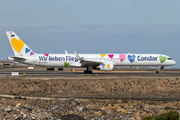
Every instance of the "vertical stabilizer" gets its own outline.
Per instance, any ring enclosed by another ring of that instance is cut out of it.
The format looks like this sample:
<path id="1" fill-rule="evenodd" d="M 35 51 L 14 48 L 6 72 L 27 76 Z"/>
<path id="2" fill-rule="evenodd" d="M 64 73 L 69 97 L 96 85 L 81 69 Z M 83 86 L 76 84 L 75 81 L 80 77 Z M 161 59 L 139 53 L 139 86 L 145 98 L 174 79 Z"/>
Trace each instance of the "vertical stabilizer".
<path id="1" fill-rule="evenodd" d="M 9 40 L 11 46 L 15 56 L 31 56 L 35 54 L 24 42 L 25 41 L 23 41 L 12 31 L 6 31 L 7 36 Z"/>

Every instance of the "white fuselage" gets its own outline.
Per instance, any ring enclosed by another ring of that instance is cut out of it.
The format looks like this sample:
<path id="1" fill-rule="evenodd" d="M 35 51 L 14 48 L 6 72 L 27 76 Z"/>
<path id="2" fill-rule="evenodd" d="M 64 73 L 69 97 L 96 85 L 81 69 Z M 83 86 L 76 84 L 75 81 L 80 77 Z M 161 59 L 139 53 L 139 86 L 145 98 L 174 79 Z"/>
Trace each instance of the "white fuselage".
<path id="1" fill-rule="evenodd" d="M 80 58 L 81 58 L 84 60 L 92 62 L 98 62 L 104 64 L 112 64 L 115 66 L 170 66 L 175 64 L 176 62 L 173 60 L 168 56 L 160 54 L 79 54 Z M 82 65 L 78 59 L 76 59 L 76 55 L 74 54 L 36 54 L 36 55 L 29 57 L 24 57 L 27 59 L 22 63 L 37 65 L 43 66 L 62 67 L 86 67 Z M 23 61 L 18 61 L 21 62 Z"/>

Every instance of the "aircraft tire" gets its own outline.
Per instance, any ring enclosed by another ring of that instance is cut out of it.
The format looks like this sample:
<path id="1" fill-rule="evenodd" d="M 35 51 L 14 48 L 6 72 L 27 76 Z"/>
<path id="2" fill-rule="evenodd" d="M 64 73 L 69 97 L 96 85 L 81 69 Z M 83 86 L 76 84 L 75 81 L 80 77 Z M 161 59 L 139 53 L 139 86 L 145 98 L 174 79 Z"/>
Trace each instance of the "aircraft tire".
<path id="1" fill-rule="evenodd" d="M 161 71 L 156 71 L 156 74 L 159 74 L 160 72 Z"/>
<path id="2" fill-rule="evenodd" d="M 58 68 L 59 71 L 64 69 L 62 68 Z"/>
<path id="3" fill-rule="evenodd" d="M 93 72 L 92 71 L 88 71 L 84 70 L 84 74 L 92 74 Z"/>

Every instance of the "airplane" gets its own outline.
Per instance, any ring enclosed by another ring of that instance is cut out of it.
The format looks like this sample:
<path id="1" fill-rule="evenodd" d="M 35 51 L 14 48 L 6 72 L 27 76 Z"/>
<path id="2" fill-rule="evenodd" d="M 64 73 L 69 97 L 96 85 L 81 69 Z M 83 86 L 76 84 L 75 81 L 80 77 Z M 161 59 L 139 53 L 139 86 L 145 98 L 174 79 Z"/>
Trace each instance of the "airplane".
<path id="1" fill-rule="evenodd" d="M 125 54 L 121 53 L 117 54 L 79 54 L 75 51 L 74 50 L 74 54 L 70 54 L 66 51 L 65 50 L 65 54 L 45 54 L 47 53 L 41 54 L 35 53 L 31 48 L 26 45 L 24 41 L 23 41 L 12 31 L 6 31 L 6 33 L 13 51 L 15 56 L 8 57 L 8 59 L 18 62 L 26 64 L 30 64 L 38 66 L 57 67 L 82 67 L 87 69 L 83 72 L 86 73 L 93 73 L 91 69 L 97 69 L 103 71 L 112 71 L 115 67 L 116 66 L 157 66 L 157 68 L 156 73 L 160 73 L 160 69 L 164 69 L 164 66 L 168 66 L 175 65 L 176 63 L 173 59 L 166 55 L 160 54 L 129 54 L 131 53 Z"/>

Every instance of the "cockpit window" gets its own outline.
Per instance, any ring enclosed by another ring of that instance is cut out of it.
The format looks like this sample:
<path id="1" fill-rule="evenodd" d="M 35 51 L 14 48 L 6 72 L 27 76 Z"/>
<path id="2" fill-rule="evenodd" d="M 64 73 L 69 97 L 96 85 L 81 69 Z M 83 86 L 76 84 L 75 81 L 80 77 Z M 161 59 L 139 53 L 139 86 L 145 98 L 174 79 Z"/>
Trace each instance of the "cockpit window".
<path id="1" fill-rule="evenodd" d="M 167 58 L 168 60 L 172 60 L 172 58 Z"/>

